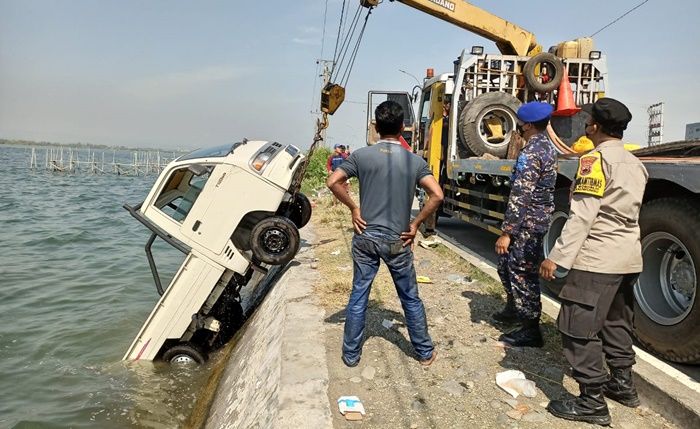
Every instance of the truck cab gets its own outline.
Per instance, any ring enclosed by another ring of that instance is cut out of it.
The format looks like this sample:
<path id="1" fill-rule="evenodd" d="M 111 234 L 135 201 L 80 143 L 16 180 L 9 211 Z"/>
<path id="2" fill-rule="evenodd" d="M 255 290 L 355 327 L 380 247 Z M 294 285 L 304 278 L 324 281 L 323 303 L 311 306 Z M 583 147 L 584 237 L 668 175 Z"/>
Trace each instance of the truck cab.
<path id="1" fill-rule="evenodd" d="M 304 157 L 296 147 L 275 142 L 244 140 L 239 142 L 194 151 L 177 159 L 166 166 L 142 203 L 135 206 L 123 206 L 152 233 L 145 248 L 156 288 L 161 297 L 124 356 L 124 360 L 150 360 L 159 359 L 172 362 L 204 362 L 208 350 L 226 341 L 237 327 L 242 316 L 239 292 L 251 279 L 255 270 L 265 275 L 268 266 L 286 264 L 294 258 L 300 246 L 299 229 L 306 225 L 311 216 L 311 207 L 307 198 L 296 190 L 295 185 Z M 163 288 L 151 250 L 155 238 L 160 238 L 187 256 L 167 288 Z"/>

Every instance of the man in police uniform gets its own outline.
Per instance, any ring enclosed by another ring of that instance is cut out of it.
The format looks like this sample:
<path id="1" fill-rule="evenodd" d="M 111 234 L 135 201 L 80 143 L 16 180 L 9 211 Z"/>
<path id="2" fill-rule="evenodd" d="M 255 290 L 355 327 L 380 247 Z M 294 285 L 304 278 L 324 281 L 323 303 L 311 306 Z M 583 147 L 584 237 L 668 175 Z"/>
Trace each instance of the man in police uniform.
<path id="1" fill-rule="evenodd" d="M 596 147 L 593 151 L 581 156 L 572 193 L 570 215 L 554 248 L 540 268 L 542 278 L 552 279 L 557 266 L 570 270 L 566 282 L 559 295 L 562 304 L 557 323 L 562 336 L 564 354 L 573 369 L 573 377 L 580 385 L 580 396 L 572 399 L 550 402 L 547 409 L 557 417 L 605 425 L 610 424 L 610 416 L 604 396 L 631 407 L 640 405 L 632 380 L 631 366 L 635 363 L 631 334 L 633 323 L 633 286 L 642 268 L 640 233 L 638 219 L 648 175 L 646 169 L 636 157 L 625 150 L 620 139 L 632 116 L 625 105 L 614 99 L 602 98 L 587 109 L 591 116 L 586 125 L 586 133 Z M 603 354 L 611 373 L 610 377 L 604 367 Z"/>
<path id="2" fill-rule="evenodd" d="M 523 347 L 543 347 L 543 341 L 539 328 L 539 321 L 541 313 L 540 288 L 537 268 L 542 256 L 542 241 L 550 222 L 551 215 L 554 209 L 553 194 L 557 176 L 556 171 L 557 154 L 553 145 L 546 133 L 546 128 L 553 109 L 549 103 L 529 102 L 520 107 L 517 114 L 521 134 L 526 143 L 518 156 L 511 179 L 511 190 L 502 227 L 502 234 L 496 242 L 496 251 L 499 255 L 498 272 L 507 294 L 507 301 L 505 309 L 493 315 L 494 320 L 505 323 L 518 322 L 522 324 L 520 329 L 501 336 L 500 340 L 512 346 Z"/>

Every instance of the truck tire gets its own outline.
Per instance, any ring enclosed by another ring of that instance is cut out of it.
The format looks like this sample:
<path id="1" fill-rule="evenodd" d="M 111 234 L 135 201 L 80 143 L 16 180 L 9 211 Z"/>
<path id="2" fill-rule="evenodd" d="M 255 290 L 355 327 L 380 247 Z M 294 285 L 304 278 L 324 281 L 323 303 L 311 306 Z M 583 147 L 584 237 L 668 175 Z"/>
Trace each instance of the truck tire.
<path id="1" fill-rule="evenodd" d="M 552 215 L 549 228 L 543 239 L 543 250 L 544 256 L 546 259 L 549 255 L 561 233 L 564 225 L 568 219 L 570 206 L 569 195 L 569 188 L 556 189 L 554 195 L 554 201 L 555 209 Z M 558 295 L 565 283 L 567 277 L 561 277 L 550 281 L 540 278 L 540 284 L 556 295 Z"/>
<path id="2" fill-rule="evenodd" d="M 260 221 L 252 228 L 250 242 L 252 252 L 254 257 L 264 263 L 272 265 L 283 265 L 289 262 L 295 257 L 300 245 L 300 238 L 298 230 L 295 224 L 288 218 L 281 216 L 271 216 Z"/>
<path id="3" fill-rule="evenodd" d="M 303 228 L 310 220 L 312 213 L 312 208 L 309 200 L 302 192 L 297 192 L 294 197 L 294 199 L 291 203 L 289 217 L 299 229 Z"/>
<path id="4" fill-rule="evenodd" d="M 499 92 L 490 92 L 479 96 L 465 106 L 461 111 L 458 126 L 462 137 L 460 140 L 468 151 L 478 156 L 488 153 L 499 158 L 504 158 L 507 154 L 508 145 L 517 125 L 516 112 L 522 103 L 510 94 Z M 490 136 L 487 126 L 488 120 L 494 120 L 500 122 L 504 137 L 501 141 L 488 141 Z"/>
<path id="5" fill-rule="evenodd" d="M 181 365 L 202 364 L 207 360 L 206 355 L 196 347 L 189 343 L 180 343 L 171 347 L 164 352 L 162 356 L 162 360 L 168 363 Z"/>
<path id="6" fill-rule="evenodd" d="M 640 218 L 644 268 L 635 287 L 635 335 L 642 344 L 652 351 L 670 361 L 693 364 L 700 363 L 700 300 L 697 287 L 700 276 L 700 206 L 685 198 L 664 198 L 650 201 L 642 206 Z"/>
<path id="7" fill-rule="evenodd" d="M 585 136 L 585 131 L 586 123 L 590 117 L 590 114 L 582 110 L 571 116 L 552 116 L 550 119 L 550 123 L 554 131 L 561 141 L 568 146 L 571 147 L 580 137 Z M 579 107 L 587 106 L 585 104 Z"/>
<path id="8" fill-rule="evenodd" d="M 528 60 L 523 67 L 523 74 L 528 86 L 535 91 L 540 92 L 550 92 L 558 88 L 564 73 L 564 67 L 561 59 L 550 53 L 546 52 L 541 52 Z M 550 80 L 545 83 L 541 82 L 540 77 L 536 74 L 537 70 L 537 66 L 546 66 L 549 72 Z"/>

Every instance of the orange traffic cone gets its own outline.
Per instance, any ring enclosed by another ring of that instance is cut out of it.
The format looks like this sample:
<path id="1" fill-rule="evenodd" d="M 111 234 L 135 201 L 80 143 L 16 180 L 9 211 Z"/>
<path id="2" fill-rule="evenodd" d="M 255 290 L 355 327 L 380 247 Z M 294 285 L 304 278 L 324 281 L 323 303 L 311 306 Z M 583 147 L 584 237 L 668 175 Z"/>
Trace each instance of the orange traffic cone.
<path id="1" fill-rule="evenodd" d="M 551 115 L 556 116 L 572 116 L 581 110 L 575 103 L 571 86 L 568 75 L 568 71 L 566 68 L 558 90 L 557 103 L 557 110 Z"/>

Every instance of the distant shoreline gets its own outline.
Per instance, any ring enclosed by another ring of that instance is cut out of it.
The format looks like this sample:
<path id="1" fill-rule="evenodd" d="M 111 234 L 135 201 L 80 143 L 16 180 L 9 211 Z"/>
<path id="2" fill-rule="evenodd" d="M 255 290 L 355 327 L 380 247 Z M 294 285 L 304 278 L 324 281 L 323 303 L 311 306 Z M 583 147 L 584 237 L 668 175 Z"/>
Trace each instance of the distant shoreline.
<path id="1" fill-rule="evenodd" d="M 21 146 L 44 147 L 51 146 L 64 148 L 87 149 L 105 150 L 138 151 L 157 151 L 180 152 L 188 152 L 193 149 L 170 149 L 146 147 L 142 148 L 138 147 L 114 146 L 86 143 L 67 143 L 41 142 L 26 140 L 20 140 L 0 139 L 0 146 L 4 145 L 9 146 Z"/>

